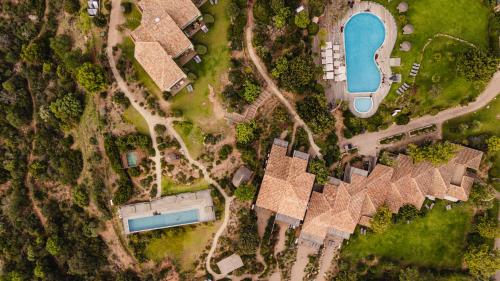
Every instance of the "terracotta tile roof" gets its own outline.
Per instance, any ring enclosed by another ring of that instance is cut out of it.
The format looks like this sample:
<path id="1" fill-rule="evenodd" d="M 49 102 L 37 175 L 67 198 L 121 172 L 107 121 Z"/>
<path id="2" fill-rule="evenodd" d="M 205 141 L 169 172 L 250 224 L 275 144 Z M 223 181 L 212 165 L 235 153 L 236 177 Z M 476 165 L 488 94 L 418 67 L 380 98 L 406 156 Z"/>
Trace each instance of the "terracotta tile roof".
<path id="1" fill-rule="evenodd" d="M 142 0 L 137 4 L 141 7 L 142 11 L 148 7 L 158 7 L 167 12 L 173 19 L 178 26 L 182 29 L 186 27 L 191 23 L 201 16 L 201 13 L 191 0 Z"/>
<path id="2" fill-rule="evenodd" d="M 303 220 L 307 207 L 314 182 L 315 176 L 306 172 L 308 161 L 297 157 L 290 157 L 286 155 L 287 148 L 279 145 L 273 145 L 270 154 L 266 168 L 266 171 L 260 189 L 256 204 L 259 207 L 300 220 Z"/>
<path id="3" fill-rule="evenodd" d="M 160 1 L 141 1 L 138 4 L 142 11 L 142 16 L 141 25 L 131 33 L 132 38 L 137 42 L 150 42 L 157 41 L 174 59 L 193 46 L 191 42 L 175 22 L 166 10 L 164 6 L 164 1 Z"/>
<path id="4" fill-rule="evenodd" d="M 160 45 L 158 42 L 136 42 L 134 56 L 139 63 L 162 91 L 169 91 L 177 82 L 186 77 L 184 73 L 167 53 Z"/>
<path id="5" fill-rule="evenodd" d="M 399 155 L 394 168 L 378 164 L 367 177 L 352 173 L 350 183 L 343 182 L 325 185 L 323 193 L 313 192 L 302 230 L 306 237 L 313 237 L 318 241 L 324 240 L 326 236 L 334 230 L 349 234 L 353 233 L 357 223 L 366 226 L 370 226 L 370 217 L 374 215 L 380 206 L 387 204 L 393 213 L 397 213 L 402 205 L 411 204 L 420 209 L 426 196 L 430 195 L 439 198 L 445 198 L 466 201 L 470 193 L 474 180 L 473 178 L 465 174 L 465 166 L 472 168 L 478 167 L 482 156 L 482 152 L 466 148 L 461 148 L 455 157 L 447 163 L 436 167 L 426 162 L 414 164 L 411 158 L 405 155 Z"/>

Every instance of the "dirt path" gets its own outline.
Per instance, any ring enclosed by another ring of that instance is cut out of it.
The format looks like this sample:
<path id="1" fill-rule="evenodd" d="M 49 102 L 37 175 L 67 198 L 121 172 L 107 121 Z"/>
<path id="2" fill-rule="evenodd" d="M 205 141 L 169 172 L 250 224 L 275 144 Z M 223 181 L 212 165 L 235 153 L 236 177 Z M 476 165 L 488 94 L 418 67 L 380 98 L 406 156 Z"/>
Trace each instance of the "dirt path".
<path id="1" fill-rule="evenodd" d="M 491 100 L 496 99 L 500 91 L 500 71 L 497 71 L 482 93 L 472 102 L 465 106 L 454 107 L 440 112 L 434 116 L 430 115 L 426 115 L 416 119 L 405 125 L 398 125 L 394 124 L 387 129 L 381 131 L 357 135 L 350 139 L 343 139 L 338 143 L 341 148 L 348 143 L 358 147 L 359 153 L 363 155 L 370 155 L 375 156 L 379 150 L 381 146 L 379 142 L 380 139 L 430 125 L 436 124 L 439 129 L 445 121 L 476 111 L 487 105 Z"/>
<path id="2" fill-rule="evenodd" d="M 255 49 L 252 43 L 254 22 L 252 5 L 250 5 L 248 9 L 248 19 L 247 24 L 245 30 L 245 43 L 250 59 L 252 60 L 258 71 L 267 84 L 266 89 L 277 97 L 279 100 L 285 107 L 298 125 L 302 126 L 308 134 L 308 138 L 312 149 L 318 157 L 322 158 L 322 154 L 320 153 L 320 149 L 317 145 L 314 140 L 312 131 L 310 129 L 301 118 L 295 110 L 295 109 L 287 99 L 286 99 L 268 73 L 265 66 L 257 54 Z"/>
<path id="3" fill-rule="evenodd" d="M 100 233 L 100 235 L 103 239 L 111 251 L 112 256 L 117 259 L 118 264 L 122 265 L 122 269 L 136 268 L 137 262 L 133 256 L 124 248 L 119 239 L 118 235 L 115 230 L 113 224 L 113 220 L 108 220 L 105 224 L 105 230 Z"/>
<path id="4" fill-rule="evenodd" d="M 155 156 L 150 158 L 154 161 L 156 167 L 157 197 L 161 197 L 161 177 L 162 173 L 161 164 L 161 155 L 156 140 L 156 133 L 154 129 L 155 125 L 160 124 L 165 125 L 169 133 L 177 140 L 181 147 L 180 151 L 186 158 L 190 164 L 195 165 L 202 171 L 204 179 L 210 184 L 216 187 L 223 196 L 225 203 L 225 208 L 223 222 L 217 231 L 213 239 L 210 250 L 206 259 L 206 268 L 208 272 L 214 276 L 215 280 L 225 278 L 220 274 L 215 273 L 210 266 L 210 261 L 215 251 L 219 238 L 225 230 L 228 224 L 230 216 L 230 207 L 233 197 L 228 196 L 217 182 L 211 178 L 205 166 L 201 163 L 195 160 L 190 154 L 184 141 L 176 131 L 173 126 L 174 118 L 165 118 L 154 115 L 139 104 L 139 97 L 130 91 L 126 83 L 120 75 L 116 67 L 116 63 L 113 54 L 113 48 L 121 39 L 121 35 L 118 29 L 119 25 L 124 21 L 120 6 L 120 0 L 113 0 L 109 26 L 108 39 L 108 44 L 106 50 L 110 66 L 117 84 L 121 90 L 129 99 L 132 105 L 143 117 L 147 122 L 155 151 Z"/>
<path id="5" fill-rule="evenodd" d="M 304 270 L 309 260 L 309 255 L 314 255 L 318 253 L 318 249 L 315 249 L 310 247 L 306 245 L 299 245 L 298 247 L 297 254 L 297 258 L 294 264 L 293 265 L 291 273 L 291 280 L 294 281 L 302 281 L 304 277 L 305 273 Z"/>

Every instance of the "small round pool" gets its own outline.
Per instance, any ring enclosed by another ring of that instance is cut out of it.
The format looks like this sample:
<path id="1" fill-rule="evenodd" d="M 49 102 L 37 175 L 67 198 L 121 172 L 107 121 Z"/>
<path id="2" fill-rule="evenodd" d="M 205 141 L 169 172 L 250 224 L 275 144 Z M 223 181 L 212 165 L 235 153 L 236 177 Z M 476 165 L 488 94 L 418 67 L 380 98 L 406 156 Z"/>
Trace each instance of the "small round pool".
<path id="1" fill-rule="evenodd" d="M 354 99 L 354 107 L 357 112 L 361 113 L 365 113 L 370 111 L 373 105 L 373 101 L 371 97 L 358 97 Z"/>

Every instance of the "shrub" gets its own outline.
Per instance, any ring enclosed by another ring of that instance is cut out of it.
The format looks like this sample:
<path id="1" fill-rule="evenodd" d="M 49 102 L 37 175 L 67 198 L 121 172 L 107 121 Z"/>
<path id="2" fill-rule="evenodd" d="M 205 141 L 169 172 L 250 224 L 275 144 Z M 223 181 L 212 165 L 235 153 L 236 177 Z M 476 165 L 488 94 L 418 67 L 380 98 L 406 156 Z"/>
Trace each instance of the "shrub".
<path id="1" fill-rule="evenodd" d="M 242 184 L 238 187 L 237 187 L 234 193 L 234 196 L 241 201 L 249 201 L 253 200 L 254 197 L 256 192 L 256 188 L 252 185 L 248 184 Z"/>
<path id="2" fill-rule="evenodd" d="M 248 144 L 254 141 L 256 137 L 256 134 L 257 126 L 255 122 L 256 121 L 252 121 L 248 123 L 241 123 L 236 126 L 236 138 L 238 143 L 243 144 Z"/>
<path id="3" fill-rule="evenodd" d="M 224 144 L 219 151 L 219 158 L 220 160 L 224 160 L 228 158 L 228 156 L 232 153 L 233 149 L 234 148 L 230 145 L 228 144 Z"/>
<path id="4" fill-rule="evenodd" d="M 243 97 L 247 103 L 251 103 L 255 101 L 258 97 L 259 96 L 261 91 L 260 86 L 247 79 L 244 84 L 243 86 L 244 88 Z"/>
<path id="5" fill-rule="evenodd" d="M 435 165 L 443 164 L 449 161 L 455 154 L 457 147 L 455 144 L 448 142 L 444 142 L 442 143 L 437 143 L 419 147 L 413 144 L 408 145 L 408 155 L 416 162 L 428 161 Z"/>
<path id="6" fill-rule="evenodd" d="M 316 35 L 319 31 L 319 25 L 316 23 L 312 22 L 307 26 L 308 32 L 308 34 L 312 36 Z"/>
<path id="7" fill-rule="evenodd" d="M 457 65 L 457 69 L 458 73 L 464 76 L 471 81 L 477 81 L 477 80 L 485 82 L 489 80 L 493 74 L 497 69 L 497 60 L 479 49 L 475 48 L 472 48 L 467 51 L 463 53 L 458 56 Z"/>
<path id="8" fill-rule="evenodd" d="M 141 171 L 139 167 L 132 167 L 127 170 L 130 176 L 133 177 L 137 177 L 141 175 Z"/>
<path id="9" fill-rule="evenodd" d="M 316 175 L 316 182 L 319 184 L 324 184 L 328 181 L 329 173 L 324 161 L 323 161 L 319 159 L 315 159 L 310 163 L 309 168 L 309 172 Z"/>
<path id="10" fill-rule="evenodd" d="M 82 65 L 82 66 L 78 68 L 76 75 L 76 79 L 80 85 L 90 92 L 96 92 L 104 90 L 107 86 L 108 82 L 104 70 L 101 66 L 97 65 L 87 62 Z"/>
<path id="11" fill-rule="evenodd" d="M 208 49 L 205 45 L 201 44 L 197 44 L 195 47 L 195 50 L 197 54 L 201 55 L 205 55 L 207 53 Z"/>
<path id="12" fill-rule="evenodd" d="M 107 18 L 104 14 L 100 13 L 97 14 L 97 15 L 92 18 L 93 22 L 97 27 L 101 27 L 101 28 L 106 26 L 107 22 Z"/>
<path id="13" fill-rule="evenodd" d="M 166 126 L 161 124 L 156 124 L 154 128 L 155 132 L 159 135 L 163 135 L 166 131 L 167 130 Z"/>
<path id="14" fill-rule="evenodd" d="M 214 23 L 215 21 L 215 19 L 213 15 L 208 13 L 207 13 L 203 15 L 203 21 L 207 24 L 209 25 Z"/>
<path id="15" fill-rule="evenodd" d="M 388 206 L 384 205 L 383 204 L 377 211 L 373 217 L 371 224 L 371 226 L 372 230 L 376 233 L 381 233 L 385 231 L 391 226 L 392 222 L 392 213 Z"/>
<path id="16" fill-rule="evenodd" d="M 409 123 L 410 121 L 410 119 L 409 115 L 405 114 L 398 114 L 394 119 L 396 124 L 399 125 L 405 125 Z"/>
<path id="17" fill-rule="evenodd" d="M 121 5 L 123 13 L 126 14 L 126 15 L 131 13 L 132 11 L 132 3 L 130 2 L 122 2 Z"/>
<path id="18" fill-rule="evenodd" d="M 64 0 L 64 4 L 63 5 L 64 11 L 70 14 L 74 14 L 78 12 L 80 9 L 80 1 L 76 0 Z"/>
<path id="19" fill-rule="evenodd" d="M 198 78 L 196 74 L 192 72 L 190 72 L 187 74 L 187 78 L 191 81 L 194 81 Z"/>
<path id="20" fill-rule="evenodd" d="M 306 10 L 302 11 L 296 15 L 295 16 L 294 22 L 296 26 L 302 29 L 303 29 L 307 28 L 310 22 L 309 14 Z"/>

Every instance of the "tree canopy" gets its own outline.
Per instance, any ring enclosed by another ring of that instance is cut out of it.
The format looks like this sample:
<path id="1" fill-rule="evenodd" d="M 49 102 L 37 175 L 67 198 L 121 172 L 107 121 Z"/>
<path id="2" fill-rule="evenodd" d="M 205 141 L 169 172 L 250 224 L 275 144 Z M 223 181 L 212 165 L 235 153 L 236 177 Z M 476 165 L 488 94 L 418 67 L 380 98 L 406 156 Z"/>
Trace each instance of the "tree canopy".
<path id="1" fill-rule="evenodd" d="M 310 22 L 309 13 L 305 10 L 304 10 L 299 13 L 296 14 L 294 20 L 295 25 L 300 28 L 303 29 L 307 28 Z"/>
<path id="2" fill-rule="evenodd" d="M 465 253 L 464 257 L 464 261 L 468 268 L 471 275 L 481 280 L 488 280 L 496 271 L 500 266 L 500 256 L 498 250 L 490 251 L 488 245 L 481 245 L 479 246 L 473 246 Z"/>
<path id="3" fill-rule="evenodd" d="M 256 134 L 257 127 L 257 123 L 256 125 L 255 121 L 252 121 L 248 123 L 241 123 L 236 126 L 236 138 L 238 143 L 243 144 L 248 144 L 254 141 L 256 137 L 255 132 Z"/>
<path id="4" fill-rule="evenodd" d="M 74 95 L 70 93 L 65 95 L 61 98 L 56 99 L 55 101 L 50 104 L 50 110 L 54 115 L 57 118 L 66 123 L 73 123 L 78 121 L 83 111 L 83 108 L 81 102 Z"/>
<path id="5" fill-rule="evenodd" d="M 260 94 L 261 90 L 259 85 L 254 83 L 248 79 L 247 79 L 243 85 L 244 89 L 243 97 L 248 103 L 252 103 L 253 102 L 257 99 Z"/>
<path id="6" fill-rule="evenodd" d="M 315 176 L 316 182 L 319 184 L 324 184 L 328 182 L 329 173 L 328 169 L 325 164 L 325 162 L 319 159 L 314 159 L 309 165 L 309 172 L 316 175 Z"/>
<path id="7" fill-rule="evenodd" d="M 320 133 L 329 128 L 333 125 L 334 120 L 327 108 L 326 103 L 326 99 L 324 95 L 316 94 L 314 95 L 307 96 L 301 101 L 297 102 L 297 111 L 300 116 L 315 133 Z"/>
<path id="8" fill-rule="evenodd" d="M 384 205 L 379 208 L 373 217 L 373 218 L 371 222 L 371 226 L 372 230 L 376 233 L 381 233 L 387 230 L 392 224 L 392 213 L 388 206 Z"/>
<path id="9" fill-rule="evenodd" d="M 458 73 L 464 76 L 469 80 L 474 81 L 481 81 L 485 82 L 489 80 L 493 74 L 497 69 L 498 60 L 477 48 L 471 48 L 457 57 L 457 69 Z"/>
<path id="10" fill-rule="evenodd" d="M 242 184 L 238 187 L 237 187 L 234 193 L 234 196 L 241 201 L 249 201 L 253 199 L 255 195 L 256 191 L 256 188 L 252 185 L 248 184 Z"/>
<path id="11" fill-rule="evenodd" d="M 500 137 L 496 136 L 491 136 L 486 142 L 488 146 L 488 151 L 492 153 L 495 153 L 500 151 Z"/>
<path id="12" fill-rule="evenodd" d="M 91 63 L 87 62 L 82 65 L 77 71 L 76 76 L 78 83 L 88 91 L 91 92 L 96 92 L 101 91 L 106 89 L 107 85 L 107 79 L 104 71 L 102 67 L 98 65 L 95 65 Z"/>
<path id="13" fill-rule="evenodd" d="M 408 155 L 416 162 L 428 161 L 434 165 L 438 165 L 443 164 L 447 162 L 452 158 L 453 158 L 457 150 L 457 145 L 449 142 L 440 142 L 419 147 L 413 144 L 408 145 Z"/>

